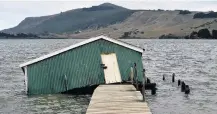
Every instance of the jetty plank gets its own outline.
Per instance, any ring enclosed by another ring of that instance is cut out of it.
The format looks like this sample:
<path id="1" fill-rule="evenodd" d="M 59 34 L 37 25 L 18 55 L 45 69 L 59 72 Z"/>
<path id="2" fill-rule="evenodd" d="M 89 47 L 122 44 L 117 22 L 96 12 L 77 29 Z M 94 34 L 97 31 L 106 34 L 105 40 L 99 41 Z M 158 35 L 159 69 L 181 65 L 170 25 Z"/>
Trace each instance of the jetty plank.
<path id="1" fill-rule="evenodd" d="M 138 91 L 136 91 L 135 87 L 132 85 L 99 85 L 95 90 L 92 97 L 86 113 L 87 114 L 152 114 L 148 105 L 147 102 L 143 102 L 141 93 Z"/>

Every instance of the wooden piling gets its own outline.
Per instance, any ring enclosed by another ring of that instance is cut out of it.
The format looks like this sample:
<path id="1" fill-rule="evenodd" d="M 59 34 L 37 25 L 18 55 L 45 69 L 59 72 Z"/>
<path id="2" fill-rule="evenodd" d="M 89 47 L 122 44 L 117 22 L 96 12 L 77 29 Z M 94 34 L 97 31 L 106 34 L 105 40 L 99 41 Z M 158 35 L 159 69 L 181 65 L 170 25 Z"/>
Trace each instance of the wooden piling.
<path id="1" fill-rule="evenodd" d="M 143 69 L 143 80 L 142 91 L 143 101 L 145 101 L 145 81 L 146 80 L 145 76 L 146 78 L 145 73 L 145 69 Z"/>
<path id="2" fill-rule="evenodd" d="M 172 76 L 172 82 L 175 82 L 175 73 L 173 73 Z"/>

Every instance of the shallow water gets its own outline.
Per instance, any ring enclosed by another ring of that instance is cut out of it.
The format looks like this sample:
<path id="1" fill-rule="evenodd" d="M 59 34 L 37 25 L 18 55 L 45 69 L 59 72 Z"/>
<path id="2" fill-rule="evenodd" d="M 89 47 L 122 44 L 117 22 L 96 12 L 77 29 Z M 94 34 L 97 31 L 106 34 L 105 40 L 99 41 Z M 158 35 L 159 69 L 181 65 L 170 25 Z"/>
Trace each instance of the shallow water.
<path id="1" fill-rule="evenodd" d="M 146 50 L 143 56 L 143 63 L 146 70 L 146 76 L 150 78 L 152 82 L 156 82 L 158 88 L 157 95 L 152 96 L 148 90 L 147 93 L 147 100 L 153 113 L 154 114 L 216 114 L 217 110 L 217 40 L 123 40 L 125 41 L 145 48 Z M 0 113 L 6 114 L 17 113 L 15 114 L 32 113 L 85 113 L 87 107 L 90 99 L 90 95 L 77 96 L 71 95 L 61 95 L 63 94 L 48 95 L 26 96 L 24 90 L 25 89 L 24 82 L 24 77 L 22 71 L 19 67 L 20 63 L 24 62 L 56 50 L 81 41 L 82 40 L 63 39 L 65 40 L 55 39 L 45 39 L 41 40 L 35 39 L 33 40 L 27 39 L 25 40 L 0 40 Z M 171 74 L 176 72 L 176 79 L 180 79 L 190 86 L 191 90 L 191 94 L 187 96 L 182 93 L 176 83 L 171 83 Z M 162 75 L 166 74 L 166 81 L 162 81 Z"/>

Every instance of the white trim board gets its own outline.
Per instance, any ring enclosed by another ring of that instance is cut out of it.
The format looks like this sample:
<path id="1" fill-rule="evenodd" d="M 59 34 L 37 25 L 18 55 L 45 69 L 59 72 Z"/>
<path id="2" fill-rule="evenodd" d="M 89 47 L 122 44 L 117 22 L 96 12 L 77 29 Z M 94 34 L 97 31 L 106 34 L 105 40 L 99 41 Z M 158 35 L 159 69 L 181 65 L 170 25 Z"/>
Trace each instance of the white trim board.
<path id="1" fill-rule="evenodd" d="M 115 39 L 110 38 L 106 36 L 101 35 L 101 36 L 94 37 L 81 42 L 74 45 L 72 45 L 68 47 L 62 49 L 46 55 L 40 57 L 27 62 L 20 65 L 20 67 L 22 67 L 38 62 L 51 57 L 59 54 L 72 49 L 78 47 L 89 43 L 97 40 L 102 39 L 109 41 L 122 46 L 136 51 L 142 53 L 143 53 L 143 49 L 129 44 L 125 43 L 121 41 L 119 41 Z"/>

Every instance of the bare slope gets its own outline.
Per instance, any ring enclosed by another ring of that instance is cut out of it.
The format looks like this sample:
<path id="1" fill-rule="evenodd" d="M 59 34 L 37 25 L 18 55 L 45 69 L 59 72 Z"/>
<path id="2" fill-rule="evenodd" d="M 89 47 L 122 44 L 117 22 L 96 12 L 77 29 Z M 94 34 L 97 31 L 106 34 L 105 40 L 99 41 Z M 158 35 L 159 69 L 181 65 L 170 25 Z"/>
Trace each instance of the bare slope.
<path id="1" fill-rule="evenodd" d="M 137 11 L 128 18 L 128 19 L 121 23 L 112 25 L 105 28 L 103 28 L 96 30 L 89 30 L 83 31 L 83 33 L 71 35 L 69 36 L 74 37 L 82 37 L 93 36 L 99 34 L 107 34 L 111 36 L 116 38 L 121 37 L 124 33 L 125 32 L 131 32 L 131 37 L 150 38 L 157 38 L 162 35 L 165 34 L 174 34 L 179 36 L 183 36 L 188 35 L 193 31 L 197 31 L 202 28 L 209 28 L 210 30 L 215 29 L 217 29 L 217 21 L 215 21 L 215 18 L 201 19 L 193 19 L 193 15 L 197 12 L 192 12 L 191 14 L 187 14 L 185 15 L 179 14 L 179 11 Z"/>

